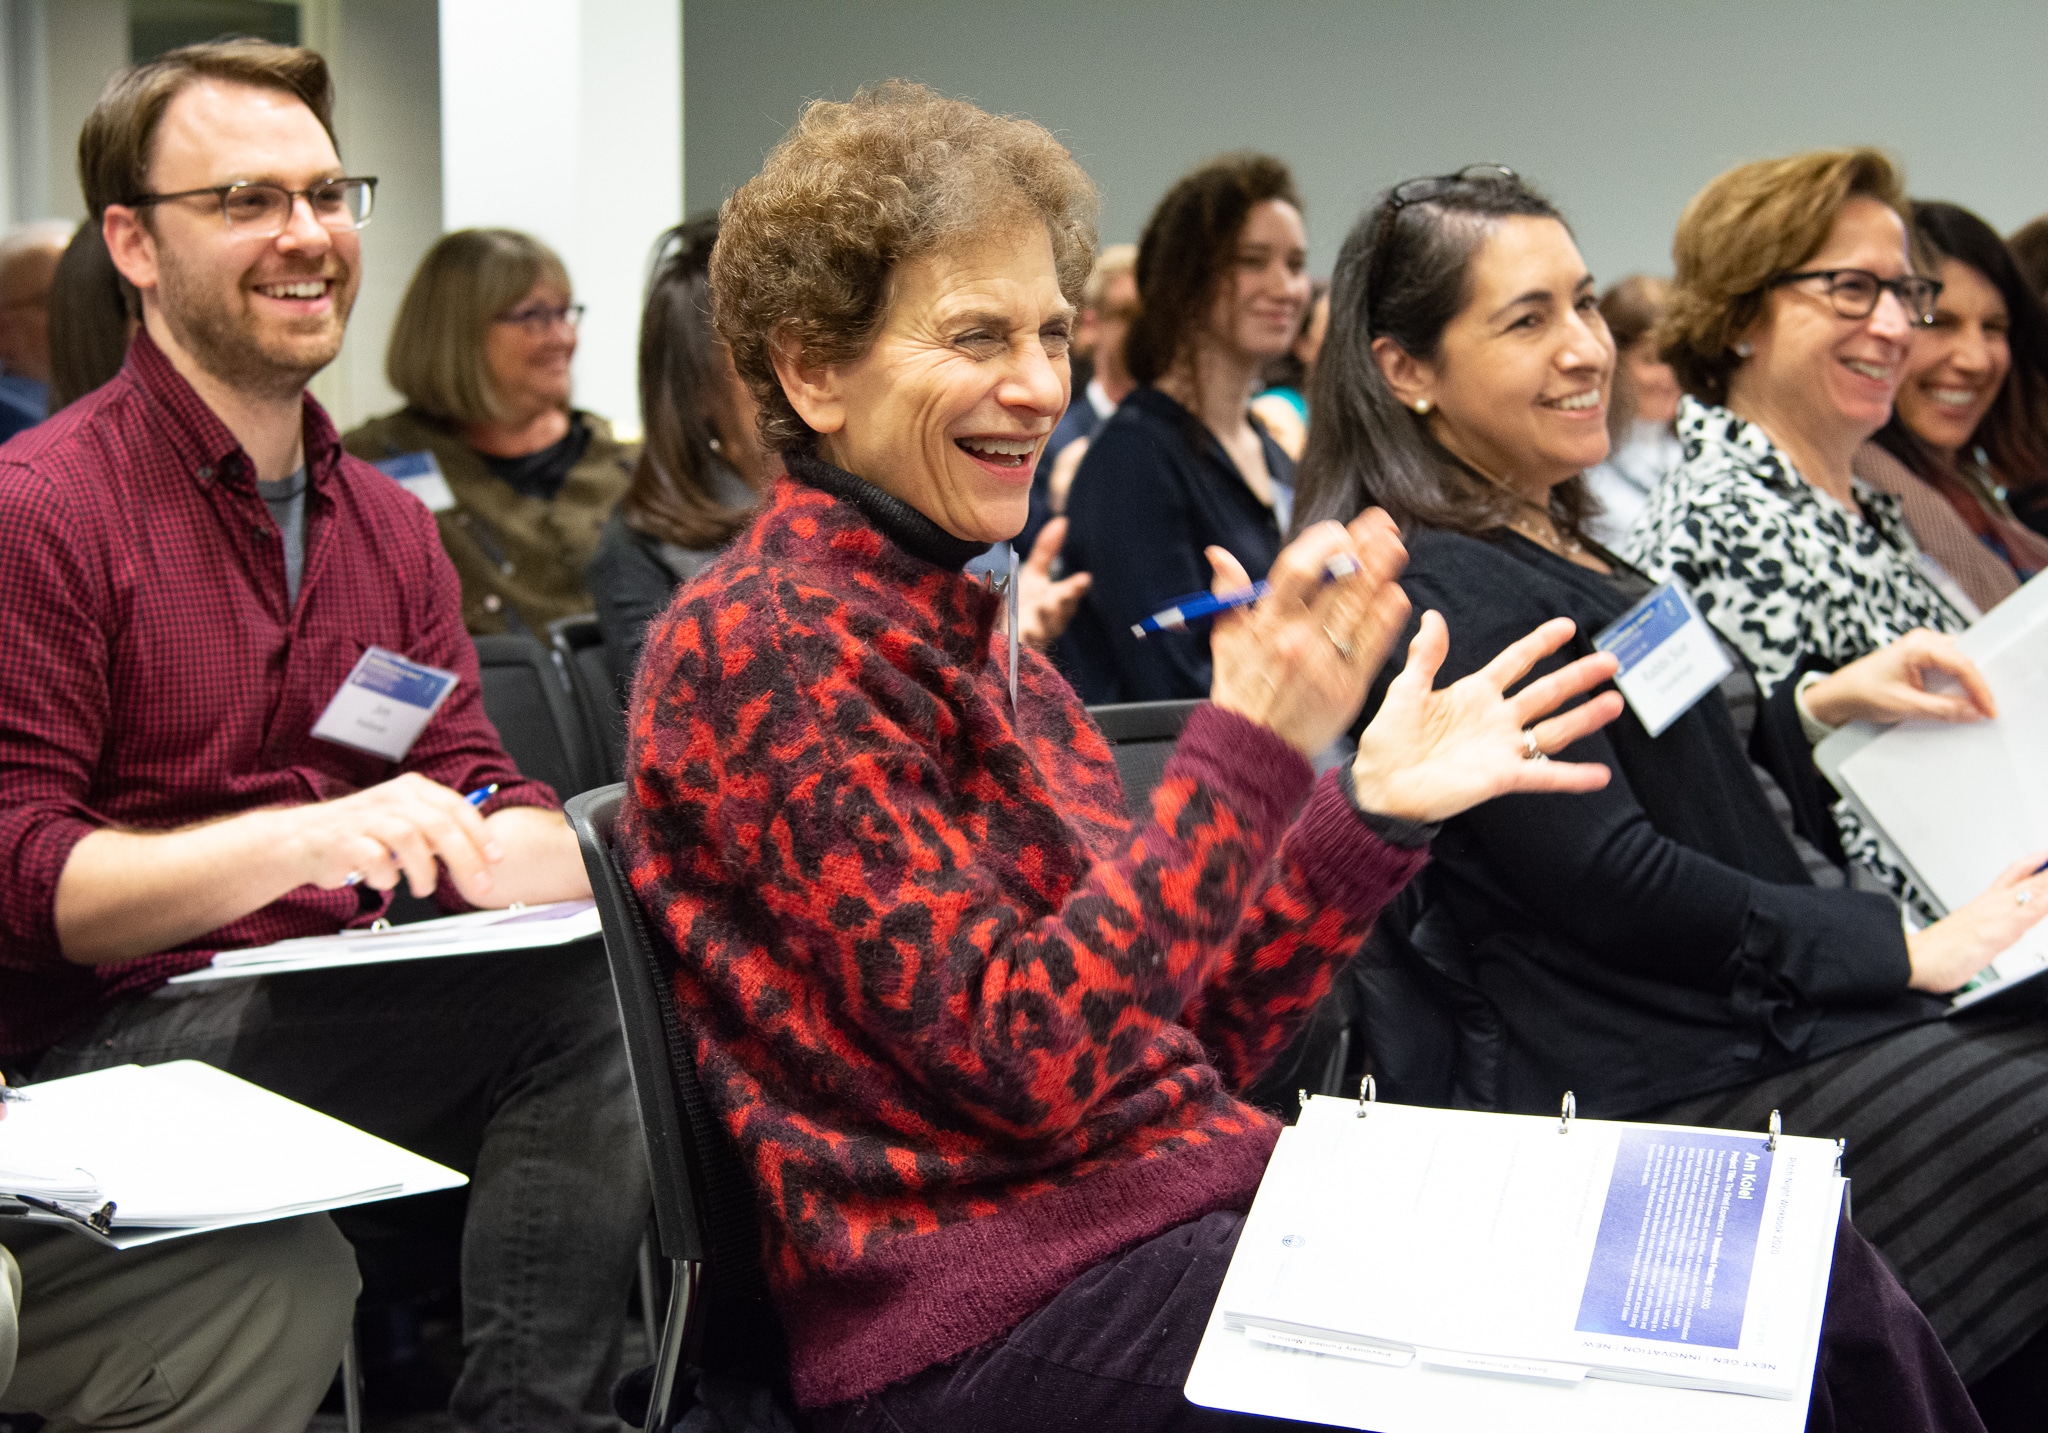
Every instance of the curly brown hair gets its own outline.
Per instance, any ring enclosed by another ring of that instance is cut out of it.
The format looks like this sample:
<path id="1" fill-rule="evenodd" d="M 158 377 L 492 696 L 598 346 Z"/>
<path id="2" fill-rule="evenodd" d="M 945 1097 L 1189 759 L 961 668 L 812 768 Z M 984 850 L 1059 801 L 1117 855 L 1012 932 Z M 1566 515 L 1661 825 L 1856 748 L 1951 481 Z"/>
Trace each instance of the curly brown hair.
<path id="1" fill-rule="evenodd" d="M 1220 156 L 1180 179 L 1160 201 L 1148 221 L 1140 241 L 1136 272 L 1141 308 L 1126 338 L 1126 364 L 1139 384 L 1154 384 L 1187 355 L 1210 313 L 1215 294 L 1252 208 L 1267 200 L 1283 200 L 1299 211 L 1304 207 L 1288 167 L 1280 160 L 1260 153 L 1239 153 Z"/>
<path id="2" fill-rule="evenodd" d="M 1880 150 L 1861 148 L 1817 151 L 1742 165 L 1715 178 L 1688 203 L 1680 219 L 1672 249 L 1676 272 L 1665 311 L 1656 328 L 1659 356 L 1675 370 L 1683 390 L 1710 404 L 1725 402 L 1729 378 L 1741 361 L 1732 349 L 1737 337 L 1762 314 L 1770 280 L 1799 267 L 1825 244 L 1843 208 L 1855 196 L 1878 199 L 1911 223 L 1902 180 L 1895 166 Z"/>
<path id="3" fill-rule="evenodd" d="M 891 277 L 898 265 L 950 244 L 1034 218 L 1046 224 L 1062 295 L 1078 304 L 1095 252 L 1097 195 L 1094 184 L 1050 131 L 1025 119 L 995 115 L 912 82 L 894 80 L 859 90 L 849 102 L 813 101 L 756 175 L 725 201 L 710 269 L 714 323 L 759 405 L 763 445 L 780 452 L 809 448 L 816 439 L 785 396 L 772 365 L 772 346 L 779 334 L 792 336 L 808 363 L 851 362 L 866 350 L 885 318 Z"/>

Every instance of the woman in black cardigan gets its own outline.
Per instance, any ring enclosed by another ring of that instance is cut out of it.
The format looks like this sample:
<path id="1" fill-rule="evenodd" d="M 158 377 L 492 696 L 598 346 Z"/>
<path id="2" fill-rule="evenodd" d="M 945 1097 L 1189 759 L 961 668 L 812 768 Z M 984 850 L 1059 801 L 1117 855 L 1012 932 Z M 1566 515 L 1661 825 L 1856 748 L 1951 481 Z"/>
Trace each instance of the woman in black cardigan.
<path id="1" fill-rule="evenodd" d="M 1607 790 L 1566 803 L 1537 795 L 1500 798 L 1451 821 L 1440 832 L 1405 956 L 1453 1015 L 1458 1102 L 1483 1108 L 1554 1112 L 1567 1088 L 1583 1113 L 1757 1127 L 1777 1107 L 1795 1132 L 1846 1138 L 1859 1226 L 1888 1255 L 1968 1379 L 1987 1373 L 2048 1323 L 2048 1144 L 2029 1133 L 2048 1119 L 2048 1041 L 2032 1013 L 1940 1021 L 1951 992 L 2029 928 L 2048 904 L 2036 853 L 1947 920 L 1908 935 L 1889 895 L 1850 888 L 1826 837 L 1826 803 L 1802 726 L 1926 714 L 1966 720 L 1991 701 L 1975 671 L 1939 638 L 1917 634 L 1765 706 L 1738 654 L 1730 676 L 1654 738 L 1631 711 L 1568 753 L 1615 771 Z M 1353 229 L 1337 265 L 1330 332 L 1314 386 L 1315 425 L 1303 463 L 1299 522 L 1380 503 L 1401 522 L 1412 559 L 1403 582 L 1416 612 L 1442 611 L 1452 638 L 1442 681 L 1469 673 L 1508 633 L 1561 614 L 1578 622 L 1577 655 L 1653 586 L 1582 533 L 1590 503 L 1576 474 L 1605 455 L 1604 405 L 1615 356 L 1584 263 L 1557 211 L 1503 170 L 1400 185 Z M 1920 682 L 1936 669 L 1964 681 L 1973 699 L 1934 697 Z"/>

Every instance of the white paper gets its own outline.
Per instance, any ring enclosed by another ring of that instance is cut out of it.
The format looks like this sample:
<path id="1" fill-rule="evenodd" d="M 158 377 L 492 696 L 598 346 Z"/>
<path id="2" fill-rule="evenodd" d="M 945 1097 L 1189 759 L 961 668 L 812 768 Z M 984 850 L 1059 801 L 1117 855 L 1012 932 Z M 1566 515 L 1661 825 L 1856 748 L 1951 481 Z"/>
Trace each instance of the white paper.
<path id="1" fill-rule="evenodd" d="M 1606 1379 L 1562 1383 L 1451 1372 L 1422 1365 L 1388 1366 L 1257 1343 L 1228 1325 L 1225 1310 L 1257 1270 L 1233 1260 L 1186 1384 L 1186 1396 L 1198 1405 L 1385 1433 L 1502 1433 L 1724 1433 L 1737 1425 L 1748 1433 L 1796 1433 L 1805 1427 L 1806 1399 L 1775 1399 Z M 1342 1199 L 1349 1191 L 1318 1189 L 1313 1141 L 1288 1128 L 1281 1139 L 1239 1242 L 1278 1237 L 1296 1217 L 1288 1197 Z M 1796 1382 L 1810 1387 L 1817 1354 L 1821 1307 L 1832 1243 L 1828 1244 L 1814 1273 L 1813 1336 L 1803 1352 Z M 1309 1105 L 1350 1104 L 1314 1099 Z"/>
<path id="2" fill-rule="evenodd" d="M 121 1066 L 27 1086 L 31 1100 L 11 1107 L 0 1127 L 0 1165 L 23 1151 L 58 1151 L 92 1174 L 101 1196 L 114 1202 L 116 1242 L 131 1244 L 181 1230 L 260 1221 L 381 1198 L 460 1186 L 462 1174 L 200 1062 L 178 1061 L 152 1066 Z"/>
<path id="3" fill-rule="evenodd" d="M 600 935 L 601 923 L 593 901 L 585 899 L 475 912 L 376 929 L 353 929 L 326 936 L 296 938 L 271 945 L 219 952 L 209 966 L 172 978 L 172 984 L 409 960 L 504 952 L 564 944 Z"/>

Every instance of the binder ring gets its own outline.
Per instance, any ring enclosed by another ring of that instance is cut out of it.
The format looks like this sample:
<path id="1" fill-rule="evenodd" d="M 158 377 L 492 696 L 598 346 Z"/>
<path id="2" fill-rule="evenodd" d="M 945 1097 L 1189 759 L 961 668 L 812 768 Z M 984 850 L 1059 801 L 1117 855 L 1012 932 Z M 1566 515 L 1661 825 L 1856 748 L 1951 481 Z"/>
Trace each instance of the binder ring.
<path id="1" fill-rule="evenodd" d="M 1356 1118 L 1365 1118 L 1370 1114 L 1372 1107 L 1376 1102 L 1376 1083 L 1372 1074 L 1366 1074 L 1363 1078 L 1358 1106 L 1355 1114 Z"/>
<path id="2" fill-rule="evenodd" d="M 1766 1147 L 1769 1152 L 1776 1152 L 1778 1145 L 1778 1140 L 1782 1130 L 1782 1123 L 1779 1110 L 1773 1109 L 1770 1114 L 1768 1122 L 1768 1137 Z"/>
<path id="3" fill-rule="evenodd" d="M 1563 1097 L 1561 1108 L 1561 1118 L 1559 1128 L 1559 1134 L 1568 1134 L 1572 1122 L 1576 1115 L 1576 1105 L 1575 1094 L 1571 1091 L 1567 1091 Z"/>
<path id="4" fill-rule="evenodd" d="M 380 917 L 373 921 L 370 929 L 372 933 L 378 933 L 392 929 L 391 922 L 386 918 Z"/>

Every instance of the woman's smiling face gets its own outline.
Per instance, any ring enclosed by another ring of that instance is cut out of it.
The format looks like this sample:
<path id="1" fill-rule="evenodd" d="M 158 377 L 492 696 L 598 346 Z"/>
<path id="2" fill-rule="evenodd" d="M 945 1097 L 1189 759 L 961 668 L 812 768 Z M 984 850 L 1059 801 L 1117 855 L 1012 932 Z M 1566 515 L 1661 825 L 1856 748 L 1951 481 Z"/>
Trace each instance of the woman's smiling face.
<path id="1" fill-rule="evenodd" d="M 1564 224 L 1548 217 L 1516 216 L 1501 220 L 1473 254 L 1468 273 L 1470 300 L 1445 328 L 1435 360 L 1421 364 L 1433 432 L 1453 453 L 1526 494 L 1553 486 L 1602 460 L 1608 452 L 1606 409 L 1617 354 L 1596 302 L 1594 281 Z"/>
<path id="2" fill-rule="evenodd" d="M 1936 275 L 1943 285 L 1931 327 L 1916 335 L 1896 399 L 1897 416 L 1906 428 L 1931 447 L 1950 454 L 1968 444 L 1999 393 L 2011 367 L 2008 309 L 1998 289 L 1975 267 L 1954 259 L 1943 259 Z"/>
<path id="3" fill-rule="evenodd" d="M 793 384 L 789 367 L 777 364 L 794 407 L 821 436 L 820 455 L 908 503 L 958 538 L 992 542 L 1014 537 L 1026 524 L 1032 478 L 1042 449 L 1067 404 L 1070 388 L 1068 353 L 1075 311 L 1061 294 L 1049 234 L 1040 224 L 966 240 L 901 264 L 892 276 L 890 301 L 880 330 L 865 353 L 849 362 L 808 370 L 808 382 Z"/>

